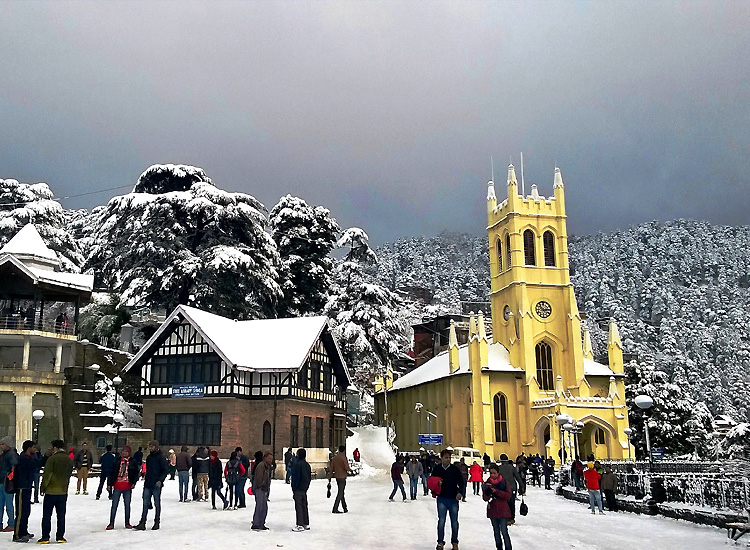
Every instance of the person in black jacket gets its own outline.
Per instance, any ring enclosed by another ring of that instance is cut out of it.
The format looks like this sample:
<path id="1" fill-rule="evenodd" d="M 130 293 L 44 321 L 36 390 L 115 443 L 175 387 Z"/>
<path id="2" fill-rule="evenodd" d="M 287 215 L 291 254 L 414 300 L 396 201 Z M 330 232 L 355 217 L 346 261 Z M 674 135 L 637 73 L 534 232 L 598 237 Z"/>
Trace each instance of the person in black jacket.
<path id="1" fill-rule="evenodd" d="M 169 465 L 167 460 L 160 450 L 158 441 L 154 440 L 149 443 L 148 449 L 149 454 L 146 460 L 146 472 L 144 481 L 143 496 L 143 509 L 141 519 L 138 525 L 133 528 L 137 530 L 145 530 L 147 517 L 150 504 L 153 496 L 155 515 L 152 530 L 158 530 L 160 526 L 160 520 L 161 504 L 160 500 L 162 487 L 167 475 L 169 471 Z"/>
<path id="2" fill-rule="evenodd" d="M 445 545 L 444 534 L 446 515 L 450 515 L 451 529 L 452 533 L 451 540 L 453 550 L 458 550 L 458 536 L 459 524 L 458 519 L 459 503 L 462 499 L 466 489 L 466 483 L 460 470 L 455 464 L 451 464 L 451 453 L 447 448 L 440 452 L 440 463 L 432 470 L 432 476 L 441 477 L 440 493 L 437 497 L 438 520 L 437 531 L 437 550 L 442 550 Z"/>
<path id="3" fill-rule="evenodd" d="M 250 471 L 251 467 L 249 458 L 242 453 L 242 448 L 238 446 L 235 451 L 240 462 L 245 469 L 245 475 L 241 477 L 239 482 L 238 482 L 236 498 L 238 499 L 238 503 L 235 504 L 237 508 L 246 508 L 245 485 L 247 480 L 251 475 Z"/>
<path id="4" fill-rule="evenodd" d="M 117 462 L 117 458 L 112 451 L 112 445 L 106 445 L 106 452 L 101 455 L 100 460 L 100 470 L 101 468 L 99 484 L 96 495 L 96 499 L 99 500 L 105 483 L 112 473 L 115 467 L 115 463 Z M 107 488 L 109 499 L 112 499 L 112 490 L 108 484 Z"/>
<path id="5" fill-rule="evenodd" d="M 31 506 L 31 496 L 34 474 L 36 467 L 35 453 L 37 452 L 34 442 L 28 440 L 24 442 L 22 447 L 23 451 L 19 456 L 19 460 L 15 470 L 14 478 L 17 490 L 15 496 L 16 513 L 14 534 L 13 539 L 14 542 L 27 542 L 35 535 L 28 533 L 28 522 Z"/>
<path id="6" fill-rule="evenodd" d="M 132 528 L 130 521 L 130 509 L 132 490 L 135 486 L 138 480 L 140 472 L 140 464 L 130 457 L 131 447 L 126 445 L 122 450 L 108 477 L 107 484 L 109 492 L 113 493 L 112 502 L 110 513 L 110 521 L 105 530 L 113 530 L 120 497 L 122 494 L 125 512 L 125 527 L 128 529 Z"/>
<path id="7" fill-rule="evenodd" d="M 223 504 L 223 509 L 226 509 L 230 505 L 227 499 L 221 492 L 223 485 L 222 479 L 223 475 L 221 462 L 218 457 L 218 454 L 215 450 L 210 452 L 210 458 L 208 468 L 208 485 L 211 490 L 211 495 L 212 509 L 216 509 L 215 500 L 217 493 Z"/>
<path id="8" fill-rule="evenodd" d="M 209 454 L 206 448 L 200 446 L 193 458 L 193 468 L 197 481 L 196 501 L 207 501 L 209 494 Z"/>
<path id="9" fill-rule="evenodd" d="M 296 454 L 296 460 L 292 462 L 291 471 L 291 486 L 295 503 L 296 521 L 297 525 L 292 530 L 297 532 L 311 529 L 309 528 L 309 518 L 307 494 L 311 480 L 311 468 L 309 464 L 306 460 L 306 450 L 303 448 L 299 448 Z"/>

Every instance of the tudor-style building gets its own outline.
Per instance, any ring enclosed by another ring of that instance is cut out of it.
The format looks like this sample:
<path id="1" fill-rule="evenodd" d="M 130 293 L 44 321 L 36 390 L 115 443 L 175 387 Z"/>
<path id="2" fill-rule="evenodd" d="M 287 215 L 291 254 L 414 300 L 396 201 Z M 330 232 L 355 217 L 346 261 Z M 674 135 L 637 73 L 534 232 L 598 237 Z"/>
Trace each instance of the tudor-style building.
<path id="1" fill-rule="evenodd" d="M 237 321 L 186 306 L 178 306 L 124 369 L 140 371 L 143 403 L 143 428 L 152 428 L 155 438 L 164 446 L 209 446 L 225 458 L 239 445 L 249 454 L 260 449 L 273 451 L 279 461 L 285 447 L 307 447 L 311 463 L 326 461 L 329 450 L 346 443 L 346 389 L 349 385 L 349 375 L 341 354 L 329 331 L 327 317 L 313 317 L 243 321 Z"/>

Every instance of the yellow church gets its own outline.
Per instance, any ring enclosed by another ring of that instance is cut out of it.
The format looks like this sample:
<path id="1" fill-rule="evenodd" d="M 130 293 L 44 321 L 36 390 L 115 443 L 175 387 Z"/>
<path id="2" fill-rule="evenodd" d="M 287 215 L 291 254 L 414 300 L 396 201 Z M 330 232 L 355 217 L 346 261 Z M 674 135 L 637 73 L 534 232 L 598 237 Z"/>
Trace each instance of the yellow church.
<path id="1" fill-rule="evenodd" d="M 378 420 L 395 426 L 395 443 L 402 451 L 418 450 L 418 433 L 443 434 L 443 446 L 474 448 L 496 460 L 503 452 L 512 458 L 521 453 L 547 455 L 559 462 L 561 440 L 568 458 L 574 454 L 616 459 L 629 457 L 628 416 L 625 400 L 622 345 L 614 319 L 609 323 L 608 366 L 594 361 L 588 330 L 583 330 L 569 273 L 564 187 L 560 169 L 555 168 L 553 197 L 540 196 L 534 184 L 529 196 L 520 196 L 514 166 L 508 166 L 507 199 L 498 204 L 493 181 L 488 184 L 487 203 L 490 258 L 492 338 L 486 334 L 483 312 L 470 316 L 468 344 L 458 345 L 455 328 L 451 325 L 448 349 L 394 382 L 390 375 L 376 383 L 375 407 Z M 560 416 L 569 416 L 569 422 L 557 421 Z M 560 430 L 568 422 L 568 430 Z"/>

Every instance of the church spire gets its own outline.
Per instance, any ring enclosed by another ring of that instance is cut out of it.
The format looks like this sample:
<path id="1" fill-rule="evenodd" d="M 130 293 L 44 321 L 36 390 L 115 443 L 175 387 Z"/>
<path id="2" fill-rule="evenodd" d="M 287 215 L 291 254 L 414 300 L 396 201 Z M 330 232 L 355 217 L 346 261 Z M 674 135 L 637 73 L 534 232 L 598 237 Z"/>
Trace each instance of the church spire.
<path id="1" fill-rule="evenodd" d="M 517 193 L 517 182 L 516 176 L 513 164 L 509 164 L 508 169 L 508 174 L 507 183 L 508 187 L 514 186 L 516 189 L 513 193 Z M 510 194 L 510 188 L 509 191 Z"/>
<path id="2" fill-rule="evenodd" d="M 451 319 L 449 334 L 449 372 L 451 373 L 456 372 L 459 368 L 459 349 L 455 327 L 455 322 Z"/>
<path id="3" fill-rule="evenodd" d="M 593 353 L 590 332 L 588 328 L 584 328 L 583 335 L 583 357 L 589 359 L 593 359 Z"/>
<path id="4" fill-rule="evenodd" d="M 559 167 L 555 167 L 554 178 L 554 183 L 553 187 L 556 188 L 562 188 L 564 187 L 561 172 Z"/>

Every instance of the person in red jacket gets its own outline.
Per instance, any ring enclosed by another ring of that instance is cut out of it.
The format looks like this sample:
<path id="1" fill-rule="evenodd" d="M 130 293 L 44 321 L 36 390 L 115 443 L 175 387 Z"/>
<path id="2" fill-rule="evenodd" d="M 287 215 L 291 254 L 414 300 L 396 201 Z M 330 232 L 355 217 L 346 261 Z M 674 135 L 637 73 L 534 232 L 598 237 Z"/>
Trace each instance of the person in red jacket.
<path id="1" fill-rule="evenodd" d="M 469 480 L 472 484 L 473 492 L 474 495 L 480 495 L 480 489 L 483 479 L 483 468 L 475 460 L 469 468 Z"/>
<path id="2" fill-rule="evenodd" d="M 584 476 L 589 494 L 589 500 L 592 514 L 596 514 L 595 507 L 598 505 L 599 513 L 603 515 L 604 514 L 600 489 L 600 483 L 601 475 L 595 468 L 593 462 L 588 462 L 588 469 L 584 472 Z"/>
<path id="3" fill-rule="evenodd" d="M 508 530 L 508 522 L 511 517 L 510 507 L 508 502 L 512 495 L 507 483 L 503 479 L 499 472 L 499 467 L 493 463 L 489 467 L 490 476 L 484 485 L 483 496 L 483 500 L 488 501 L 487 516 L 491 521 L 495 539 L 496 548 L 499 550 L 512 550 L 512 546 Z"/>

